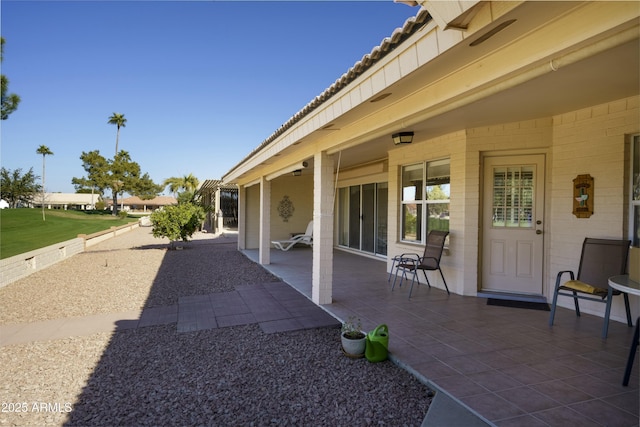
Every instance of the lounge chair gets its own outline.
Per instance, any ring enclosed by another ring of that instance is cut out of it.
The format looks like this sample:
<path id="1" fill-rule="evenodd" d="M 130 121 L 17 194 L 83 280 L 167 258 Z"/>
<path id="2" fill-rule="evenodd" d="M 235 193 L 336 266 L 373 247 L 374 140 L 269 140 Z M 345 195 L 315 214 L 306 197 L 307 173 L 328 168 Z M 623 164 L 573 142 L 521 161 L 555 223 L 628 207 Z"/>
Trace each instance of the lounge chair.
<path id="1" fill-rule="evenodd" d="M 276 248 L 283 251 L 287 251 L 297 244 L 299 243 L 311 246 L 313 245 L 313 221 L 310 221 L 304 234 L 299 234 L 294 236 L 288 240 L 273 241 L 271 242 L 274 246 Z"/>

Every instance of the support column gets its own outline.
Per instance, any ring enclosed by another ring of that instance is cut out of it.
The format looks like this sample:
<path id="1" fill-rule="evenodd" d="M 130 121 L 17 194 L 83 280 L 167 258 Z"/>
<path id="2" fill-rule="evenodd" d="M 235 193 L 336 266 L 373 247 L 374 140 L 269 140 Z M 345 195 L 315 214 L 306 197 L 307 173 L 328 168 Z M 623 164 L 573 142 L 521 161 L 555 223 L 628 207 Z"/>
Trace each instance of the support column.
<path id="1" fill-rule="evenodd" d="M 238 237 L 237 242 L 238 250 L 242 250 L 246 249 L 246 205 L 247 207 L 246 199 L 246 195 L 247 191 L 245 186 L 239 186 L 238 191 L 238 227 L 237 225 L 238 233 Z"/>
<path id="2" fill-rule="evenodd" d="M 313 255 L 312 278 L 312 300 L 317 304 L 332 304 L 333 254 L 333 229 L 334 221 L 333 217 L 334 205 L 333 159 L 325 152 L 315 153 L 314 162 L 314 196 L 313 217 L 314 221 L 313 232 Z"/>
<path id="3" fill-rule="evenodd" d="M 270 182 L 263 176 L 260 182 L 260 219 L 259 242 L 259 264 L 266 265 L 270 264 L 270 226 L 271 186 Z"/>

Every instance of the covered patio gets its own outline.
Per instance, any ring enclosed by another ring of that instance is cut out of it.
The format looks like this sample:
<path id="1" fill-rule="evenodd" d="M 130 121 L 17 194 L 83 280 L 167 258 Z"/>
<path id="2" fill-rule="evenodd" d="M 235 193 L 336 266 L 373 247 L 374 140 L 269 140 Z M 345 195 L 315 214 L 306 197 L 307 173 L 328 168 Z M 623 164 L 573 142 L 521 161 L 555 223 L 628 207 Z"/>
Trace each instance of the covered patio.
<path id="1" fill-rule="evenodd" d="M 622 387 L 622 381 L 633 332 L 626 324 L 612 321 L 607 340 L 600 339 L 603 318 L 586 314 L 577 319 L 572 310 L 558 308 L 554 328 L 548 328 L 548 311 L 487 305 L 487 299 L 446 293 L 442 290 L 421 285 L 414 289 L 412 299 L 408 299 L 408 286 L 397 287 L 392 293 L 384 259 L 369 258 L 334 249 L 333 268 L 333 303 L 321 306 L 340 320 L 354 314 L 361 319 L 366 331 L 382 323 L 388 324 L 390 335 L 389 349 L 392 359 L 491 423 L 501 426 L 544 426 L 548 425 L 613 426 L 637 426 L 639 417 L 639 364 L 637 354 L 629 387 Z M 312 249 L 296 248 L 287 252 L 271 250 L 270 263 L 264 267 L 311 299 Z M 258 249 L 242 251 L 251 259 L 258 262 Z M 640 299 L 630 295 L 632 305 L 638 306 Z"/>

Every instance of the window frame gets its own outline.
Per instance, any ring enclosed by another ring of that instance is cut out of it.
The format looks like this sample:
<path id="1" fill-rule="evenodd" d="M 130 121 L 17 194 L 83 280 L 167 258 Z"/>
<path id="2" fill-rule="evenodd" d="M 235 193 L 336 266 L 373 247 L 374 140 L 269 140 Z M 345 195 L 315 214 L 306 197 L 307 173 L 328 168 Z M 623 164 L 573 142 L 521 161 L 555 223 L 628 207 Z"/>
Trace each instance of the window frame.
<path id="1" fill-rule="evenodd" d="M 439 158 L 400 166 L 400 198 L 399 221 L 399 241 L 403 243 L 423 245 L 429 231 L 429 212 L 432 211 L 434 206 L 441 205 L 446 205 L 442 213 L 450 214 L 451 194 L 451 158 Z M 434 184 L 438 178 L 443 178 L 436 175 L 433 177 L 428 175 L 430 168 L 446 165 L 447 169 L 447 174 L 443 175 L 445 179 L 444 185 L 448 185 L 448 199 L 428 199 L 428 187 L 442 184 Z M 418 165 L 421 169 L 421 175 L 419 180 L 415 181 L 420 183 L 420 194 L 413 194 L 413 197 L 405 198 L 407 193 L 405 190 L 411 186 L 404 185 L 412 181 L 405 181 L 411 175 L 405 172 L 417 169 Z M 415 210 L 416 225 L 415 226 L 415 239 L 407 238 L 407 228 L 406 221 L 411 210 Z M 447 222 L 448 231 L 450 222 Z M 447 214 L 447 221 L 449 217 Z"/>

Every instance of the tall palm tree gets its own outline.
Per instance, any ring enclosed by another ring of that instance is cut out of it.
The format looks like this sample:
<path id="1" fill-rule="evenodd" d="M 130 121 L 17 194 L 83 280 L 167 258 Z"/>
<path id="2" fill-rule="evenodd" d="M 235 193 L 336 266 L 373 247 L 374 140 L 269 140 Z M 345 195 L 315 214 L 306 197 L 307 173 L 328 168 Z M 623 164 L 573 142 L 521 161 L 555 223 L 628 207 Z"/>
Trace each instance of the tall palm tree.
<path id="1" fill-rule="evenodd" d="M 109 118 L 108 123 L 109 124 L 113 124 L 117 126 L 116 146 L 115 151 L 116 156 L 118 153 L 118 148 L 119 136 L 120 128 L 126 126 L 127 119 L 124 116 L 124 114 L 114 112 Z"/>
<path id="2" fill-rule="evenodd" d="M 54 153 L 45 145 L 41 145 L 36 151 L 37 154 L 41 154 L 43 156 L 42 179 L 42 201 L 41 199 L 42 207 L 42 211 L 43 221 L 45 221 L 45 164 L 45 157 L 48 155 L 53 155 Z"/>

